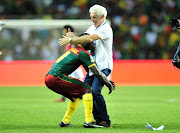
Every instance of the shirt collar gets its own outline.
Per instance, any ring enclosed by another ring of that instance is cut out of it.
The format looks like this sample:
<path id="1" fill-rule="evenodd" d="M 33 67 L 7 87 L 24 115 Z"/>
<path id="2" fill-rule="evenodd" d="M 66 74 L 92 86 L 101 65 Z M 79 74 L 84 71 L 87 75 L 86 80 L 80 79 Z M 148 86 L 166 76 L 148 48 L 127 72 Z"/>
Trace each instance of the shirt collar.
<path id="1" fill-rule="evenodd" d="M 102 26 L 106 24 L 106 20 L 104 20 L 102 24 L 94 30 L 96 30 L 96 31 L 100 29 Z"/>

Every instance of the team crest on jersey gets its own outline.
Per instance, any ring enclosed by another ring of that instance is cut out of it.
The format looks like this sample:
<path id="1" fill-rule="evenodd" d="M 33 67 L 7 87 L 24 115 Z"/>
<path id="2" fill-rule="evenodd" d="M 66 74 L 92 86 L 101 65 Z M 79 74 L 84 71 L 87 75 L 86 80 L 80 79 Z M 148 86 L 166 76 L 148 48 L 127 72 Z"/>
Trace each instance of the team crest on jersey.
<path id="1" fill-rule="evenodd" d="M 80 54 L 79 53 L 79 50 L 78 50 L 74 48 L 70 49 L 70 52 L 75 54 L 76 55 Z"/>

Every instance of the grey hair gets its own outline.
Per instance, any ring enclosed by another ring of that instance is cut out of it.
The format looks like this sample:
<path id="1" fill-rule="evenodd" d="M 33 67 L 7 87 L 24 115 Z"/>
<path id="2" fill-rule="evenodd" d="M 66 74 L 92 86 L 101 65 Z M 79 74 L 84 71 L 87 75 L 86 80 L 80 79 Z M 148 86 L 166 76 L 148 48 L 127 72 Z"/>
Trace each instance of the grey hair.
<path id="1" fill-rule="evenodd" d="M 93 12 L 97 13 L 98 16 L 103 16 L 103 14 L 105 19 L 107 15 L 107 12 L 106 8 L 100 5 L 93 5 L 89 10 L 90 13 L 94 13 Z"/>

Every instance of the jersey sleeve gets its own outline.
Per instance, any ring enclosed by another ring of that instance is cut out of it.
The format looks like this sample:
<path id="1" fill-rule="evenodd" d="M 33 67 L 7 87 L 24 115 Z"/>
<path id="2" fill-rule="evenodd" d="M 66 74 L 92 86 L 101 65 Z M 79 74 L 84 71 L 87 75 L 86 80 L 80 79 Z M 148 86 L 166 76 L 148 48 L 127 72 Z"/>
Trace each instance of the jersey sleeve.
<path id="1" fill-rule="evenodd" d="M 95 66 L 95 64 L 91 55 L 88 53 L 84 51 L 81 51 L 79 54 L 79 58 L 78 56 L 79 60 L 81 60 L 86 66 L 87 64 L 88 68 L 92 68 L 90 67 Z"/>

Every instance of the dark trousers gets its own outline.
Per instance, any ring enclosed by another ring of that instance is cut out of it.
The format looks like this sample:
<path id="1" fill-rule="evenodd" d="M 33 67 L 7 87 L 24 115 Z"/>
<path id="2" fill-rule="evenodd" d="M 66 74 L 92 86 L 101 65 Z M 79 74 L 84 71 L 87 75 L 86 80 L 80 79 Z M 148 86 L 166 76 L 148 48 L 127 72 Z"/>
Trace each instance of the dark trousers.
<path id="1" fill-rule="evenodd" d="M 103 89 L 104 84 L 100 82 L 98 78 L 95 75 L 91 76 L 90 77 L 88 72 L 84 81 L 86 83 L 90 85 L 91 87 L 92 85 L 93 91 L 93 114 L 94 118 L 96 121 L 98 123 L 102 121 L 106 121 L 107 123 L 111 123 L 111 121 L 109 119 L 109 115 L 107 113 L 106 105 L 103 95 L 101 93 L 102 87 Z M 111 70 L 106 68 L 107 69 L 102 70 L 102 71 L 107 77 L 111 72 Z"/>

